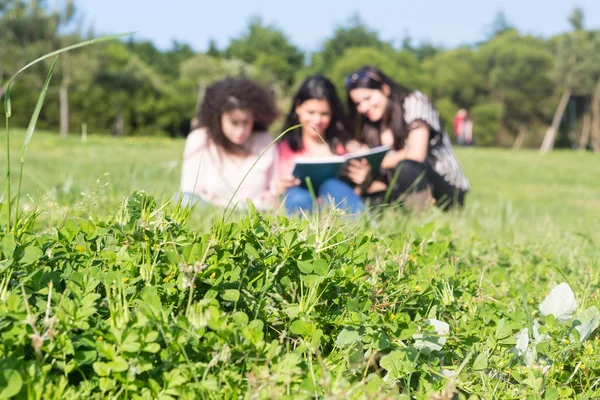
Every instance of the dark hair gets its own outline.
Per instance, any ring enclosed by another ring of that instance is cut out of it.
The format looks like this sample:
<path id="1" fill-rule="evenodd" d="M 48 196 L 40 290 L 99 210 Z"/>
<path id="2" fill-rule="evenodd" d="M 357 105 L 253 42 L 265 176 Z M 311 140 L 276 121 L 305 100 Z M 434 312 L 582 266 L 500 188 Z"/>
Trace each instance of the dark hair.
<path id="1" fill-rule="evenodd" d="M 299 124 L 299 118 L 295 108 L 308 100 L 314 99 L 327 101 L 331 109 L 331 121 L 325 132 L 325 136 L 324 140 L 328 143 L 334 153 L 336 145 L 340 142 L 344 144 L 350 139 L 349 135 L 350 131 L 347 118 L 341 101 L 332 82 L 322 75 L 314 75 L 306 79 L 298 90 L 293 99 L 291 107 L 283 128 L 284 131 L 294 126 Z M 298 128 L 287 133 L 284 137 L 292 150 L 296 152 L 303 150 L 302 129 Z"/>
<path id="2" fill-rule="evenodd" d="M 404 108 L 403 104 L 405 99 L 412 91 L 396 83 L 375 66 L 365 66 L 356 72 L 349 75 L 346 81 L 347 97 L 350 121 L 354 124 L 355 130 L 364 142 L 371 147 L 375 147 L 381 145 L 380 134 L 383 130 L 390 128 L 393 134 L 394 140 L 394 148 L 398 150 L 404 147 L 408 133 L 408 129 L 404 117 Z M 373 122 L 358 113 L 356 105 L 352 100 L 350 96 L 350 91 L 357 88 L 363 88 L 383 90 L 384 85 L 389 86 L 390 90 L 389 100 L 384 117 L 387 116 L 384 120 Z"/>
<path id="3" fill-rule="evenodd" d="M 244 147 L 233 143 L 224 135 L 221 124 L 221 117 L 225 113 L 238 109 L 251 111 L 255 120 L 252 133 L 263 132 L 271 125 L 278 115 L 273 95 L 268 91 L 249 79 L 229 77 L 212 84 L 207 88 L 198 115 L 199 127 L 206 128 L 208 136 L 218 146 L 231 153 L 245 153 Z"/>

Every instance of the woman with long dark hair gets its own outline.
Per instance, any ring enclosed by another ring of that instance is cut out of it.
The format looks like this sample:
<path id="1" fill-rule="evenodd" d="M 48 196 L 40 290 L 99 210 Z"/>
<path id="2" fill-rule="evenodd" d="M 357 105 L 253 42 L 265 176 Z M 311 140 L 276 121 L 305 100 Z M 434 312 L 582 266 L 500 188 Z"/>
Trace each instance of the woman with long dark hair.
<path id="1" fill-rule="evenodd" d="M 463 204 L 466 192 L 470 189 L 470 185 L 459 164 L 437 110 L 423 93 L 410 90 L 396 83 L 375 66 L 366 66 L 348 76 L 346 83 L 350 119 L 361 139 L 370 147 L 386 145 L 392 149 L 385 158 L 379 175 L 368 190 L 367 196 L 376 204 L 404 200 L 409 197 L 425 200 L 432 197 L 437 205 L 444 209 Z"/>
<path id="2" fill-rule="evenodd" d="M 312 211 L 313 200 L 308 190 L 300 186 L 300 181 L 292 176 L 292 168 L 297 157 L 325 157 L 333 155 L 342 155 L 356 147 L 358 143 L 350 140 L 348 123 L 342 104 L 332 83 L 325 77 L 318 75 L 306 78 L 294 97 L 283 130 L 302 124 L 299 128 L 294 129 L 286 134 L 279 145 L 279 192 L 285 196 L 284 204 L 288 213 L 292 214 L 300 210 Z M 360 195 L 369 182 L 370 168 L 366 160 L 351 161 L 343 179 L 330 179 L 321 184 L 317 191 L 318 198 L 322 201 L 332 199 L 335 206 L 347 209 L 352 213 L 362 211 L 365 207 Z"/>
<path id="3" fill-rule="evenodd" d="M 181 189 L 184 203 L 209 204 L 224 207 L 231 201 L 243 208 L 246 204 L 246 200 L 250 199 L 258 209 L 265 210 L 271 209 L 277 201 L 276 183 L 277 153 L 275 148 L 270 148 L 273 138 L 266 131 L 276 118 L 278 114 L 273 95 L 267 90 L 251 80 L 244 78 L 227 78 L 212 84 L 208 87 L 198 115 L 199 127 L 188 135 L 185 145 L 181 177 Z M 244 180 L 247 172 L 249 176 Z"/>

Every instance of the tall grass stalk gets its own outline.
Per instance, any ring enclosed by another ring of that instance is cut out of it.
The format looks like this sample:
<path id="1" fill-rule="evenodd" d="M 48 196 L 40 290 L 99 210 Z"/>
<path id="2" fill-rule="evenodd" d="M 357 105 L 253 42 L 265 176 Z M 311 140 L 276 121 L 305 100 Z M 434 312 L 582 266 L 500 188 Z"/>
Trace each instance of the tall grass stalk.
<path id="1" fill-rule="evenodd" d="M 265 155 L 267 151 L 289 132 L 295 129 L 302 127 L 302 125 L 298 124 L 287 129 L 275 138 L 263 152 L 259 156 L 246 173 L 236 188 L 231 197 L 227 205 L 223 211 L 222 218 L 222 222 L 224 225 L 228 219 L 232 216 L 233 210 L 231 210 L 226 218 L 226 215 L 235 197 L 241 186 L 247 178 L 250 173 L 254 168 L 260 159 Z"/>
<path id="2" fill-rule="evenodd" d="M 20 169 L 18 181 L 18 186 L 15 211 L 15 233 L 18 225 L 17 222 L 19 219 L 19 214 L 20 196 L 22 181 L 25 158 L 28 148 L 28 146 L 32 138 L 39 115 L 44 102 L 49 85 L 59 56 L 57 55 L 54 59 L 48 73 L 43 87 L 38 98 L 35 108 L 29 123 L 21 150 L 20 161 Z"/>
<path id="3" fill-rule="evenodd" d="M 62 48 L 42 56 L 29 63 L 17 71 L 9 80 L 7 84 L 4 100 L 5 117 L 7 164 L 7 180 L 6 184 L 7 202 L 8 224 L 8 230 L 12 229 L 12 220 L 11 175 L 10 152 L 10 140 L 9 119 L 12 115 L 11 98 L 11 92 L 12 84 L 17 76 L 32 66 L 52 57 L 55 57 L 43 89 L 38 98 L 37 104 L 29 124 L 26 137 L 21 153 L 21 165 L 19 179 L 19 184 L 17 194 L 17 203 L 16 207 L 18 208 L 23 170 L 24 159 L 27 151 L 28 145 L 32 137 L 45 97 L 47 90 L 57 59 L 59 55 L 68 51 L 98 43 L 116 39 L 117 38 L 132 34 L 132 32 L 128 33 L 106 36 L 82 42 Z M 15 219 L 15 226 L 17 225 Z"/>

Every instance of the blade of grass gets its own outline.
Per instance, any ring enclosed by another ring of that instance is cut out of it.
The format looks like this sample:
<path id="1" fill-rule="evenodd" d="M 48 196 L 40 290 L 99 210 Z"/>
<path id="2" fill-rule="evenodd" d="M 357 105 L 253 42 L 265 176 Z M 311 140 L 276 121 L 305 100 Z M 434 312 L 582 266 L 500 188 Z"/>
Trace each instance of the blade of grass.
<path id="1" fill-rule="evenodd" d="M 289 132 L 297 128 L 303 127 L 303 124 L 298 124 L 287 129 L 274 139 L 266 149 L 261 153 L 257 159 L 252 165 L 248 171 L 244 176 L 236 188 L 222 214 L 221 222 L 224 223 L 230 218 L 234 210 L 231 210 L 226 219 L 225 216 L 232 202 L 235 197 L 241 186 L 255 166 L 258 162 L 264 155 L 275 143 Z M 315 131 L 323 143 L 327 143 L 325 139 L 317 132 L 315 128 L 308 126 Z"/>
<path id="2" fill-rule="evenodd" d="M 5 190 L 7 201 L 7 214 L 8 227 L 7 231 L 10 231 L 11 227 L 11 190 L 10 179 L 11 171 L 10 164 L 11 166 L 10 155 L 10 147 L 9 124 L 9 118 L 8 113 L 5 119 L 6 133 L 5 131 L 6 139 L 7 168 L 6 188 Z"/>
<path id="3" fill-rule="evenodd" d="M 116 39 L 117 38 L 133 34 L 135 32 L 128 32 L 128 33 L 106 36 L 89 40 L 65 47 L 42 56 L 29 63 L 20 69 L 11 77 L 6 85 L 6 89 L 4 97 L 4 102 L 6 134 L 7 168 L 7 174 L 6 189 L 5 191 L 7 195 L 8 230 L 10 230 L 12 226 L 11 219 L 12 214 L 11 199 L 11 177 L 10 154 L 10 143 L 9 120 L 12 114 L 11 101 L 11 95 L 10 95 L 12 84 L 17 76 L 32 66 L 44 60 L 68 51 L 94 44 Z"/>
<path id="4" fill-rule="evenodd" d="M 29 63 L 16 72 L 8 81 L 4 99 L 5 112 L 9 118 L 11 115 L 11 107 L 10 92 L 13 81 L 18 75 L 32 66 L 44 60 L 68 51 L 87 46 L 116 39 L 122 37 L 130 35 L 136 32 L 129 32 L 120 34 L 105 36 L 89 40 L 65 47 L 42 56 Z"/>
<path id="5" fill-rule="evenodd" d="M 29 122 L 24 141 L 21 149 L 20 162 L 20 171 L 18 179 L 18 183 L 17 196 L 15 210 L 16 213 L 15 218 L 15 225 L 14 227 L 16 235 L 17 222 L 19 219 L 19 214 L 20 196 L 22 181 L 25 158 L 28 148 L 28 146 L 32 138 L 42 107 L 44 103 L 47 92 L 59 55 L 56 55 L 48 73 L 43 87 L 40 93 L 33 113 Z"/>
<path id="6" fill-rule="evenodd" d="M 275 143 L 289 132 L 293 130 L 302 126 L 301 124 L 290 127 L 275 138 L 259 156 L 246 173 L 240 182 L 240 183 L 236 188 L 223 212 L 222 217 L 222 222 L 223 224 L 232 216 L 233 210 L 225 217 L 235 197 L 241 186 L 251 172 L 259 161 L 266 153 Z"/>

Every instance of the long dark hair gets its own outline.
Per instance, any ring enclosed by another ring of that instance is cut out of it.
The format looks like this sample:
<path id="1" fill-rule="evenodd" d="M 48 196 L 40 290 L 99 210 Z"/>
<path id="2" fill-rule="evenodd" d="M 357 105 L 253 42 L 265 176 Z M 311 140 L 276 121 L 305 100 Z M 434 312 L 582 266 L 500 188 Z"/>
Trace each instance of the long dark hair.
<path id="1" fill-rule="evenodd" d="M 292 104 L 284 125 L 283 131 L 299 124 L 299 118 L 295 108 L 308 100 L 314 99 L 319 100 L 325 100 L 329 103 L 331 110 L 331 121 L 325 132 L 325 140 L 335 154 L 335 148 L 338 143 L 346 144 L 350 137 L 349 133 L 350 131 L 348 121 L 341 101 L 332 82 L 321 75 L 314 75 L 305 80 L 297 92 L 293 99 Z M 303 150 L 302 128 L 296 128 L 285 135 L 283 140 L 287 141 L 291 149 L 296 152 Z"/>
<path id="2" fill-rule="evenodd" d="M 378 68 L 374 66 L 365 66 L 356 72 L 349 75 L 346 81 L 347 98 L 350 120 L 359 136 L 369 147 L 375 147 L 381 145 L 380 133 L 389 127 L 393 133 L 394 141 L 394 148 L 398 150 L 403 148 L 408 134 L 408 128 L 404 119 L 404 108 L 403 104 L 405 99 L 412 91 L 398 84 L 386 75 Z M 389 86 L 390 90 L 389 100 L 386 111 L 382 120 L 374 122 L 369 120 L 358 113 L 356 105 L 352 100 L 350 96 L 350 91 L 357 88 L 363 88 L 383 90 L 384 85 Z"/>
<path id="3" fill-rule="evenodd" d="M 198 114 L 199 126 L 205 128 L 212 141 L 227 152 L 238 154 L 247 152 L 245 148 L 230 141 L 223 132 L 221 124 L 221 118 L 223 114 L 236 109 L 247 110 L 253 113 L 254 121 L 252 133 L 265 132 L 278 116 L 278 111 L 275 104 L 274 97 L 270 92 L 249 79 L 245 78 L 234 78 L 230 77 L 212 84 L 207 88 Z"/>

